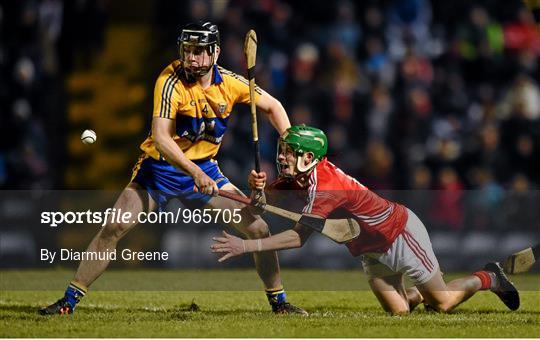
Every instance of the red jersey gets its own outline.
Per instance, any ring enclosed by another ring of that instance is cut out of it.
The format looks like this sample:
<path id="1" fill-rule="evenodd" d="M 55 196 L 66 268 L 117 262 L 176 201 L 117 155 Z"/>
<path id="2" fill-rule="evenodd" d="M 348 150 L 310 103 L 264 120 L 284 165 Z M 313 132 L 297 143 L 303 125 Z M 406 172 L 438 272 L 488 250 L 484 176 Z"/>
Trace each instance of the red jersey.
<path id="1" fill-rule="evenodd" d="M 306 204 L 302 212 L 326 218 L 343 218 L 352 217 L 358 222 L 361 228 L 360 236 L 346 244 L 351 254 L 355 256 L 368 252 L 385 252 L 405 227 L 408 215 L 404 206 L 382 198 L 324 158 L 310 174 L 304 187 L 307 191 Z M 279 186 L 271 186 L 275 188 L 283 187 L 281 180 Z"/>

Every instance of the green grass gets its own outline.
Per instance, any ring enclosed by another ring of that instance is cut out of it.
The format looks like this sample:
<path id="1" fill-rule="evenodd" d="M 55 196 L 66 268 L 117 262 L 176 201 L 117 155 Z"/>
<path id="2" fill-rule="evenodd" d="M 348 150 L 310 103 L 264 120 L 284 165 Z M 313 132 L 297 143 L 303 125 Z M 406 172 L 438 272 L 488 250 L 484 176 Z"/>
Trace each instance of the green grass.
<path id="1" fill-rule="evenodd" d="M 398 337 L 537 337 L 540 333 L 540 292 L 534 290 L 540 281 L 540 275 L 515 276 L 514 280 L 522 292 L 522 306 L 518 312 L 509 312 L 493 293 L 481 292 L 448 315 L 426 313 L 420 308 L 407 317 L 392 317 L 382 312 L 375 297 L 367 289 L 364 275 L 357 271 L 283 271 L 283 276 L 290 301 L 308 310 L 312 314 L 307 318 L 296 316 L 278 316 L 271 314 L 264 295 L 260 290 L 260 284 L 253 271 L 223 270 L 209 271 L 109 271 L 100 278 L 72 316 L 43 317 L 36 314 L 37 308 L 56 301 L 73 272 L 44 270 L 40 271 L 0 271 L 0 337 Z M 191 311 L 189 307 L 194 299 L 200 311 Z"/>

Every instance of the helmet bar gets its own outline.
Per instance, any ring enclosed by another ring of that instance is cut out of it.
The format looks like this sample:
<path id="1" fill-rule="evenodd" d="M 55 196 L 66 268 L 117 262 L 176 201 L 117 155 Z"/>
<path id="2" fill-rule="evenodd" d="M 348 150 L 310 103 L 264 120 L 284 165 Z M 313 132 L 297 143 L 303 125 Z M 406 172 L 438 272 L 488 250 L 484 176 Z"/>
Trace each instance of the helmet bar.
<path id="1" fill-rule="evenodd" d="M 213 44 L 217 44 L 217 40 L 215 36 L 215 33 L 207 31 L 185 30 L 183 30 L 180 39 L 180 43 L 190 43 L 204 45 Z"/>

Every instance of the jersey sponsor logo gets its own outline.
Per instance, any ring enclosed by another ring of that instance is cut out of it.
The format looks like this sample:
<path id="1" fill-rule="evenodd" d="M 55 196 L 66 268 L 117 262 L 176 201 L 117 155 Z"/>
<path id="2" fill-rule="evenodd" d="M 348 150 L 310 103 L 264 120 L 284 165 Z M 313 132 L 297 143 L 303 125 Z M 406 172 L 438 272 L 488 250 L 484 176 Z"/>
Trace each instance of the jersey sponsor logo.
<path id="1" fill-rule="evenodd" d="M 221 143 L 227 127 L 228 118 L 198 118 L 183 116 L 177 116 L 177 132 L 178 136 L 185 138 L 192 142 L 196 142 L 202 140 L 204 140 L 217 145 Z"/>
<path id="2" fill-rule="evenodd" d="M 206 104 L 208 103 L 207 99 L 203 98 L 201 99 L 196 100 L 198 101 L 194 100 L 190 100 L 190 105 L 192 106 L 196 106 L 197 102 L 200 104 Z"/>

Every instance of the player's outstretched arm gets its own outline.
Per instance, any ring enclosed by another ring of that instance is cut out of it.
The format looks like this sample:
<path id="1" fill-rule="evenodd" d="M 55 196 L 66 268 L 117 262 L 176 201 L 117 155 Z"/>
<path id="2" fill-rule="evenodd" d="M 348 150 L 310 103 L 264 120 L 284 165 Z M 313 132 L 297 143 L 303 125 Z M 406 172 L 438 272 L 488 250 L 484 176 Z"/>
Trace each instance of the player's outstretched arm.
<path id="1" fill-rule="evenodd" d="M 225 255 L 218 259 L 220 263 L 232 257 L 241 255 L 245 253 L 289 249 L 302 247 L 313 231 L 303 225 L 297 224 L 294 228 L 263 239 L 257 239 L 245 240 L 233 235 L 228 234 L 224 230 L 222 237 L 215 237 L 212 239 L 216 242 L 211 247 L 212 253 L 224 253 Z"/>
<path id="2" fill-rule="evenodd" d="M 291 125 L 289 119 L 285 110 L 281 102 L 269 94 L 265 91 L 262 91 L 262 94 L 257 101 L 257 108 L 262 111 L 266 114 L 271 123 L 281 136 Z"/>
<path id="3" fill-rule="evenodd" d="M 193 177 L 196 187 L 203 193 L 216 196 L 219 190 L 216 183 L 201 170 L 197 165 L 187 158 L 183 152 L 173 139 L 175 127 L 175 121 L 170 119 L 158 117 L 154 117 L 152 121 L 152 137 L 155 144 L 156 148 L 165 159 L 171 164 L 177 168 Z"/>

